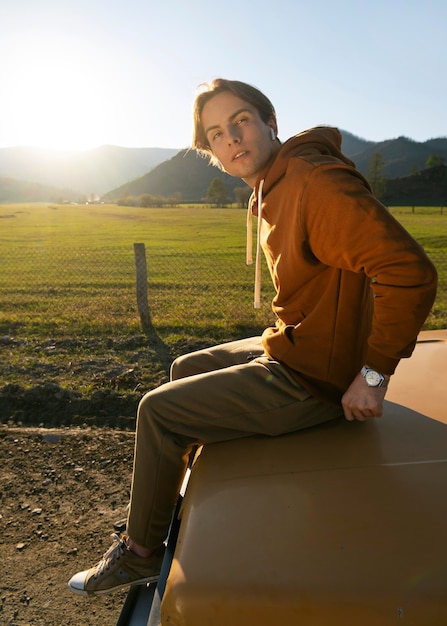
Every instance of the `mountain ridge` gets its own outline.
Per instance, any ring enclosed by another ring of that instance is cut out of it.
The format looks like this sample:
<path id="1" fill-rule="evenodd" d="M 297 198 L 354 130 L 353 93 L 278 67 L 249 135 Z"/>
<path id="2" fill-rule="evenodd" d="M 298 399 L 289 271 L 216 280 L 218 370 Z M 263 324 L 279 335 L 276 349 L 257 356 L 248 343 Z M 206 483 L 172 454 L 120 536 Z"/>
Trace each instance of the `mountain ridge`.
<path id="1" fill-rule="evenodd" d="M 51 202 L 61 197 L 68 201 L 76 201 L 80 196 L 102 198 L 107 201 L 116 201 L 124 196 L 157 195 L 165 197 L 175 197 L 184 202 L 197 202 L 206 197 L 208 188 L 213 178 L 220 177 L 230 192 L 245 185 L 241 180 L 233 178 L 209 165 L 207 161 L 190 149 L 134 148 L 106 145 L 86 151 L 43 150 L 31 147 L 0 148 L 0 202 L 20 201 L 25 197 L 32 201 L 32 185 L 49 186 L 47 197 Z M 389 180 L 405 177 L 415 172 L 423 170 L 429 157 L 436 156 L 447 162 L 447 137 L 438 137 L 419 142 L 403 136 L 376 142 L 364 139 L 342 129 L 342 151 L 354 161 L 361 174 L 367 175 L 373 155 L 379 153 L 383 162 L 382 175 Z M 40 187 L 36 192 L 36 200 L 45 196 L 44 190 Z M 22 184 L 27 192 L 19 191 Z"/>
<path id="2" fill-rule="evenodd" d="M 150 171 L 154 167 L 179 151 L 177 149 L 159 148 L 131 148 L 109 145 L 103 146 L 85 151 L 53 150 L 30 147 L 22 147 L 0 148 L 0 177 L 13 179 L 55 187 L 69 188 L 76 190 L 78 194 L 94 194 L 101 195 L 116 186 Z"/>
<path id="3" fill-rule="evenodd" d="M 243 182 L 228 175 L 209 165 L 208 161 L 199 156 L 193 151 L 185 151 L 181 152 L 155 167 L 152 171 L 135 180 L 118 187 L 105 194 L 104 198 L 108 201 L 116 201 L 131 196 L 140 196 L 146 194 L 158 195 L 167 197 L 175 195 L 185 202 L 200 201 L 206 197 L 208 188 L 213 178 L 219 177 L 231 194 L 236 187 L 244 186 Z M 357 137 L 346 131 L 341 131 L 343 139 L 342 151 L 355 162 L 356 166 L 363 175 L 367 176 L 371 161 L 375 153 L 381 154 L 384 163 L 382 174 L 388 180 L 407 176 L 413 171 L 423 170 L 429 157 L 435 154 L 447 161 L 447 138 L 438 138 L 435 150 L 428 146 L 403 137 L 378 143 L 371 142 Z M 438 189 L 438 194 L 444 193 Z"/>

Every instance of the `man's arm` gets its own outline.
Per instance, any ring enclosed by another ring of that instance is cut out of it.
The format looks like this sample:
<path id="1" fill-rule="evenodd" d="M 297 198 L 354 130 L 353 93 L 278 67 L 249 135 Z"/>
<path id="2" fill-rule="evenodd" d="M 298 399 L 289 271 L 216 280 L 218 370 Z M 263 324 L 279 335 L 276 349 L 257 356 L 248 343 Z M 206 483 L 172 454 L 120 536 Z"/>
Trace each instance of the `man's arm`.
<path id="1" fill-rule="evenodd" d="M 364 377 L 359 373 L 349 387 L 343 396 L 342 402 L 345 418 L 349 421 L 357 420 L 361 421 L 382 416 L 383 410 L 383 403 L 390 377 L 384 374 L 385 381 L 382 386 L 372 387 L 368 385 Z"/>
<path id="2" fill-rule="evenodd" d="M 380 373 L 392 375 L 400 359 L 411 356 L 419 333 L 436 297 L 437 274 L 436 269 L 421 246 L 371 193 L 366 183 L 359 173 L 349 168 L 335 166 L 330 168 L 316 168 L 304 202 L 303 219 L 311 248 L 316 257 L 324 264 L 357 273 L 361 272 L 370 278 L 374 297 L 373 312 L 370 335 L 362 358 Z M 360 375 L 359 380 L 355 379 L 346 394 L 347 410 L 351 419 L 357 419 L 352 415 L 370 411 L 364 405 L 376 403 L 371 399 L 384 394 L 371 392 Z"/>

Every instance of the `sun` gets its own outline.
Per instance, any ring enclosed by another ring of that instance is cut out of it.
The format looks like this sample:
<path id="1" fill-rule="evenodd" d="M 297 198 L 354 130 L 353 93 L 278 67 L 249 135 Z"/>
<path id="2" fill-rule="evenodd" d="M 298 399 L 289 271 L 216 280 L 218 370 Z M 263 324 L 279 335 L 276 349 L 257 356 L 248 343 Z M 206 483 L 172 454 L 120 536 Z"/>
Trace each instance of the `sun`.
<path id="1" fill-rule="evenodd" d="M 106 67 L 100 71 L 97 54 L 89 46 L 84 47 L 77 42 L 52 37 L 47 41 L 40 39 L 34 42 L 27 40 L 26 49 L 17 49 L 11 54 L 6 79 L 2 92 L 8 94 L 9 120 L 9 129 L 10 135 L 20 139 L 15 144 L 57 149 L 83 150 L 103 144 L 103 131 L 114 122 L 108 118 L 111 107 L 106 104 L 107 95 L 104 90 Z"/>

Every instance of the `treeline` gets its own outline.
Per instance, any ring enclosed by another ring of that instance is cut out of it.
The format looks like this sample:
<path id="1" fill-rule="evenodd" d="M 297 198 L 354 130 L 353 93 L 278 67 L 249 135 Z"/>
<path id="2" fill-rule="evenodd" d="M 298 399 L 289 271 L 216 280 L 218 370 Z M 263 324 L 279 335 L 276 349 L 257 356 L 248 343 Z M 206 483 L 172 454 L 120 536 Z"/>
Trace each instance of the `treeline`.
<path id="1" fill-rule="evenodd" d="M 116 203 L 120 206 L 125 206 L 149 208 L 158 207 L 177 207 L 181 201 L 180 194 L 175 194 L 170 197 L 165 197 L 158 195 L 146 193 L 139 196 L 131 196 L 131 195 L 120 198 Z"/>
<path id="2" fill-rule="evenodd" d="M 425 168 L 410 175 L 394 179 L 387 179 L 384 173 L 384 159 L 380 153 L 375 153 L 371 160 L 369 169 L 366 176 L 376 196 L 387 205 L 428 205 L 443 206 L 447 205 L 447 168 L 444 157 L 438 155 L 433 155 L 427 160 Z"/>
<path id="3" fill-rule="evenodd" d="M 251 191 L 248 186 L 238 187 L 231 189 L 225 184 L 220 177 L 216 177 L 211 181 L 206 195 L 197 201 L 215 207 L 226 207 L 235 203 L 241 207 L 246 207 Z M 127 195 L 118 199 L 116 203 L 120 206 L 141 207 L 145 208 L 176 207 L 182 203 L 181 193 L 178 192 L 168 197 L 158 194 L 153 194 L 147 193 L 139 195 Z"/>

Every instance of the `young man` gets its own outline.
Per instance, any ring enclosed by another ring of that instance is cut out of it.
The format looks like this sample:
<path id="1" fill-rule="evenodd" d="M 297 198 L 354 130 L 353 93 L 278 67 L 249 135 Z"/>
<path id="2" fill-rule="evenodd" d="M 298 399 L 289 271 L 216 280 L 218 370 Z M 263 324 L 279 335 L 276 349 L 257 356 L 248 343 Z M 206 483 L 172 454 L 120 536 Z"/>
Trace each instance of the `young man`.
<path id="1" fill-rule="evenodd" d="M 73 576 L 68 585 L 77 594 L 103 594 L 126 585 L 155 580 L 160 570 L 164 541 L 192 446 L 258 434 L 279 435 L 344 416 L 349 421 L 381 417 L 387 384 L 400 359 L 411 355 L 419 332 L 433 304 L 436 290 L 436 271 L 422 249 L 372 194 L 368 184 L 340 150 L 341 138 L 338 130 L 324 127 L 307 130 L 282 144 L 278 141 L 276 114 L 270 101 L 254 87 L 241 82 L 216 79 L 198 95 L 195 102 L 193 148 L 211 157 L 212 162 L 233 176 L 239 177 L 254 189 L 249 209 L 248 231 L 251 235 L 251 214 L 258 217 L 257 264 L 255 283 L 255 306 L 260 293 L 259 254 L 262 246 L 276 291 L 272 306 L 278 318 L 275 327 L 266 329 L 262 336 L 229 343 L 181 357 L 172 364 L 171 381 L 146 395 L 139 405 L 131 497 L 126 536 L 116 541 L 96 566 Z"/>

